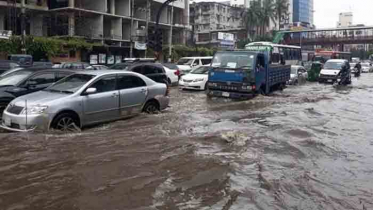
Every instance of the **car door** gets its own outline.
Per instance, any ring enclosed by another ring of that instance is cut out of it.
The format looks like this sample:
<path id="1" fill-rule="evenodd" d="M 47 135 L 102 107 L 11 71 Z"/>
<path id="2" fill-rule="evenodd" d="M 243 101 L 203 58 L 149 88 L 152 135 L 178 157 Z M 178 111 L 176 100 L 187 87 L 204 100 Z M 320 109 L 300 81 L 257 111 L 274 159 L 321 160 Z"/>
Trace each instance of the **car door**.
<path id="1" fill-rule="evenodd" d="M 27 79 L 24 83 L 23 87 L 25 87 L 26 91 L 22 94 L 26 94 L 42 90 L 48 87 L 53 84 L 56 80 L 56 73 L 54 72 L 45 72 L 37 74 L 36 74 Z"/>
<path id="2" fill-rule="evenodd" d="M 87 88 L 96 88 L 96 92 L 88 95 L 83 94 L 83 104 L 84 120 L 85 124 L 89 124 L 117 119 L 120 117 L 119 112 L 119 92 L 116 87 L 116 75 L 112 75 L 106 76 L 100 78 Z"/>
<path id="3" fill-rule="evenodd" d="M 139 77 L 131 75 L 120 75 L 120 73 L 117 77 L 117 85 L 120 95 L 120 115 L 123 117 L 129 116 L 140 113 L 145 102 L 148 94 L 148 89 L 146 84 L 144 80 Z"/>

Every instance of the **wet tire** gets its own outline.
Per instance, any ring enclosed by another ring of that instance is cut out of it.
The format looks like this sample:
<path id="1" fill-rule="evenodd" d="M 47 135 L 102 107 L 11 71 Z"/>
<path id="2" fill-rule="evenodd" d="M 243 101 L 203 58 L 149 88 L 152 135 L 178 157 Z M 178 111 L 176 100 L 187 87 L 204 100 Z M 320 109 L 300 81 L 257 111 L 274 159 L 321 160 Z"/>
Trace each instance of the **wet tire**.
<path id="1" fill-rule="evenodd" d="M 79 121 L 76 116 L 70 113 L 63 113 L 59 115 L 54 119 L 51 127 L 56 130 L 58 130 L 64 132 L 75 132 L 79 130 Z"/>
<path id="2" fill-rule="evenodd" d="M 158 103 L 154 101 L 148 101 L 145 105 L 143 109 L 143 112 L 150 114 L 154 114 L 160 111 L 160 108 Z"/>

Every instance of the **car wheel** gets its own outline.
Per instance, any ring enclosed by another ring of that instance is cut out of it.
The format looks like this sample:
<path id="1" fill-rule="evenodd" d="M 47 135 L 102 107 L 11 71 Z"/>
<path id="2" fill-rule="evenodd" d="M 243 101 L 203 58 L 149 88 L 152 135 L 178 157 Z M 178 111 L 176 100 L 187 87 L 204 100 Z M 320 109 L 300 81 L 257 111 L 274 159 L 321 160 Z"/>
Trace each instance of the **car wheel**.
<path id="1" fill-rule="evenodd" d="M 167 80 L 167 81 L 170 87 L 171 85 L 172 87 L 172 83 L 169 77 Z"/>
<path id="2" fill-rule="evenodd" d="M 55 118 L 52 124 L 52 128 L 58 130 L 65 132 L 74 132 L 80 130 L 79 126 L 79 122 L 75 115 L 68 113 L 62 113 Z"/>
<path id="3" fill-rule="evenodd" d="M 206 83 L 204 87 L 204 91 L 208 91 L 208 84 Z"/>
<path id="4" fill-rule="evenodd" d="M 148 101 L 145 105 L 143 109 L 143 112 L 150 114 L 153 114 L 159 112 L 160 110 L 159 104 L 155 101 Z"/>

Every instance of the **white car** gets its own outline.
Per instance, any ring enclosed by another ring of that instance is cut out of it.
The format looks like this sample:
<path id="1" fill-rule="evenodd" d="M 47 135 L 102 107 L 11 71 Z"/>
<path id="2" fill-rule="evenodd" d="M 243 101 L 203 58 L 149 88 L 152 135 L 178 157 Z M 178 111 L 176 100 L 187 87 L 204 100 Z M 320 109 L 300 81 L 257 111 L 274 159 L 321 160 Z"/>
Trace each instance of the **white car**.
<path id="1" fill-rule="evenodd" d="M 183 57 L 182 59 L 181 57 L 177 63 L 177 65 L 181 72 L 181 74 L 186 74 L 190 72 L 194 67 L 198 67 L 203 65 L 207 65 L 211 64 L 213 57 Z"/>
<path id="2" fill-rule="evenodd" d="M 305 82 L 308 78 L 308 73 L 304 67 L 302 66 L 293 65 L 292 67 L 291 65 L 291 79 L 289 80 L 289 84 L 295 85 L 296 84 L 300 84 L 298 83 Z"/>
<path id="3" fill-rule="evenodd" d="M 182 76 L 179 82 L 179 87 L 182 89 L 204 90 L 206 90 L 208 78 L 208 74 L 210 67 L 210 65 L 204 65 L 206 66 L 201 66 L 195 69 L 188 74 Z"/>
<path id="4" fill-rule="evenodd" d="M 371 70 L 372 66 L 368 63 L 361 63 L 361 68 L 362 66 L 361 72 L 364 73 L 369 73 Z"/>
<path id="5" fill-rule="evenodd" d="M 165 66 L 163 66 L 166 72 L 167 78 L 168 76 L 168 81 L 171 85 L 173 84 L 177 84 L 179 80 L 179 74 L 180 74 L 179 70 L 172 70 Z"/>

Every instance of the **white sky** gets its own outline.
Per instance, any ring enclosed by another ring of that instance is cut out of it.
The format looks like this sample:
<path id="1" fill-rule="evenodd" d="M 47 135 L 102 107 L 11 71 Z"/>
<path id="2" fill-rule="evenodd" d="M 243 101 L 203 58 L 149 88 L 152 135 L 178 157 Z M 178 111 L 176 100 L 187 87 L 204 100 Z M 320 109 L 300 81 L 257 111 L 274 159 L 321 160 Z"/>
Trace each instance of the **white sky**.
<path id="1" fill-rule="evenodd" d="M 353 18 L 353 24 L 364 24 L 369 26 L 373 26 L 373 0 L 314 0 L 314 11 L 315 9 L 314 18 L 315 24 L 317 28 L 332 28 L 336 27 L 338 20 L 340 12 L 353 12 L 354 17 Z M 207 1 L 228 1 L 226 0 L 195 0 L 196 2 Z M 231 0 L 239 3 L 243 3 L 243 0 Z"/>

